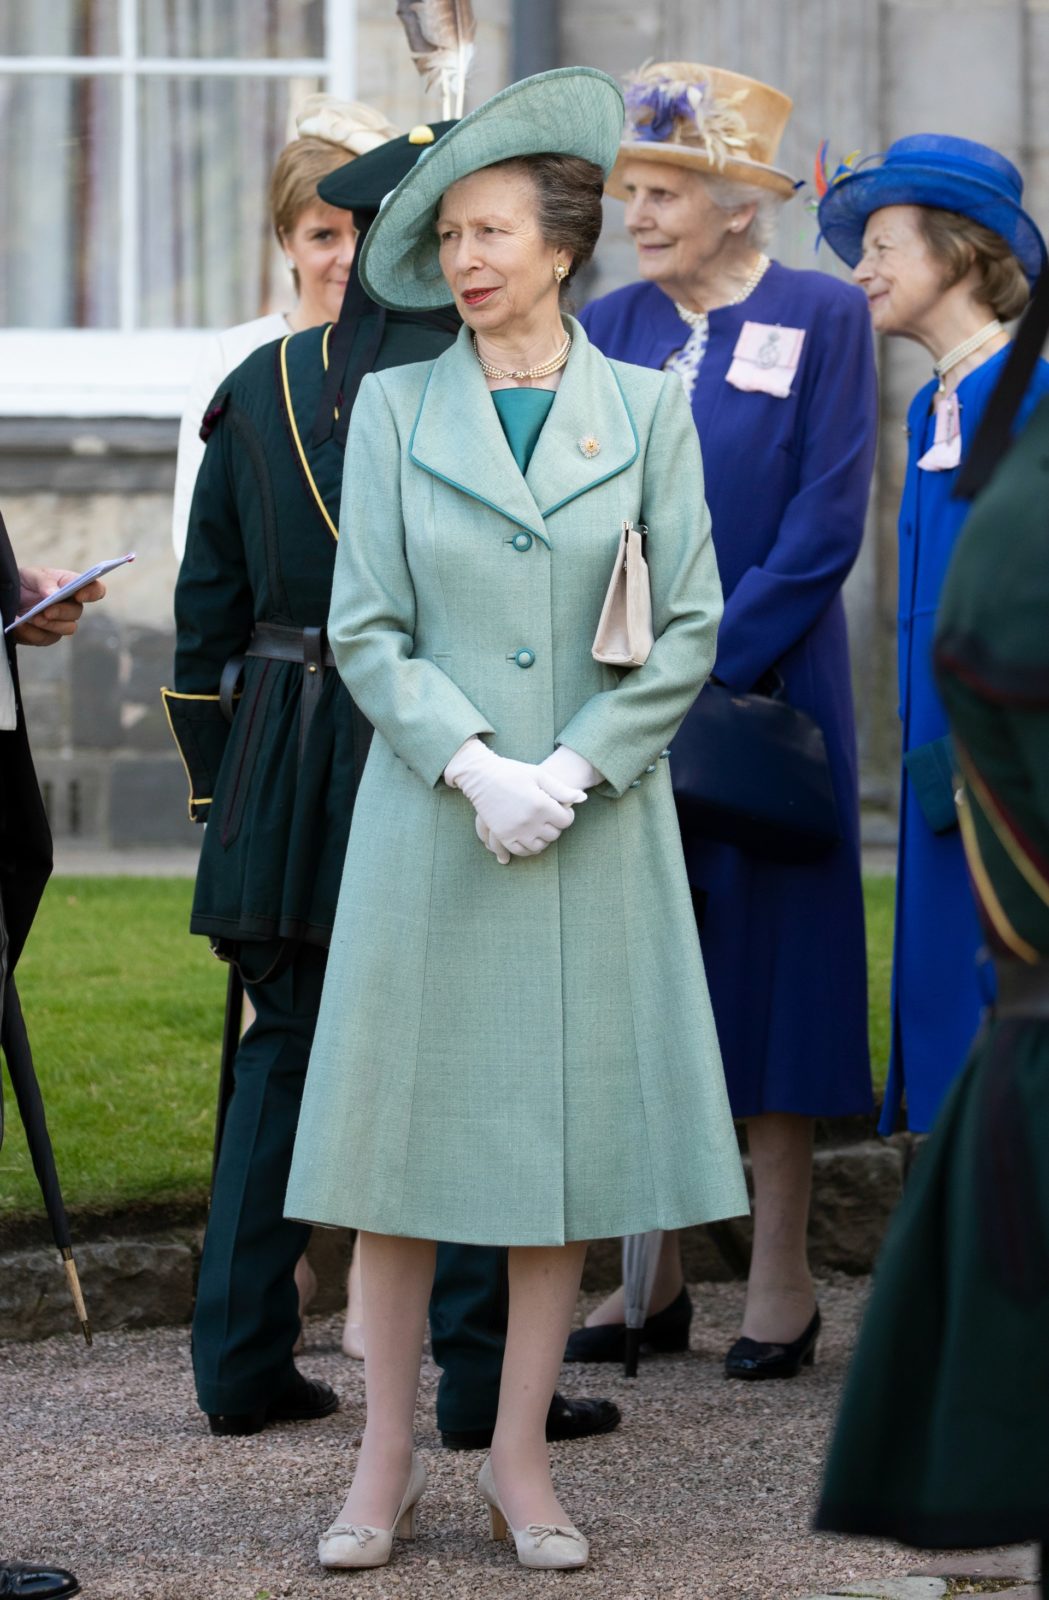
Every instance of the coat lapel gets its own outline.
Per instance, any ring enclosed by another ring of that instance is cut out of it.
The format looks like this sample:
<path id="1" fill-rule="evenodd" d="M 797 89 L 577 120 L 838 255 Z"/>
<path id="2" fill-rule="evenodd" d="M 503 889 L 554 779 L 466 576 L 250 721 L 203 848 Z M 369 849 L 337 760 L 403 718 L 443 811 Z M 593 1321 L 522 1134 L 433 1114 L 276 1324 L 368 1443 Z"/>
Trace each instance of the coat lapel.
<path id="1" fill-rule="evenodd" d="M 471 344 L 469 329 L 463 326 L 455 343 L 435 362 L 418 410 L 409 443 L 409 457 L 418 467 L 492 508 L 548 544 L 539 508 L 517 466 L 507 442 Z"/>
<path id="2" fill-rule="evenodd" d="M 573 338 L 573 349 L 526 474 L 526 483 L 545 518 L 582 494 L 632 465 L 640 450 L 634 421 L 613 368 L 605 357 L 588 341 L 585 331 L 575 319 L 567 319 Z"/>
<path id="3" fill-rule="evenodd" d="M 417 466 L 497 511 L 550 545 L 543 519 L 583 493 L 628 467 L 638 457 L 639 445 L 633 418 L 612 367 L 590 342 L 580 324 L 569 317 L 573 349 L 525 477 L 520 474 L 471 346 L 469 330 L 463 327 L 455 344 L 434 364 L 409 440 L 409 456 Z M 600 449 L 590 455 L 580 446 L 583 440 L 595 440 Z"/>

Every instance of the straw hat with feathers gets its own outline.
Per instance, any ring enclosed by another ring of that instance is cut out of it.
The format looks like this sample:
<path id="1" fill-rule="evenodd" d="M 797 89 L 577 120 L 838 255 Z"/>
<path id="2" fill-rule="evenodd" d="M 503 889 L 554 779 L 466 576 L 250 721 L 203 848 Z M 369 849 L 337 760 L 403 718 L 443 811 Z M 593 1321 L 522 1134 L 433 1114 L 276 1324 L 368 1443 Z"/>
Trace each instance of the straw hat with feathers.
<path id="1" fill-rule="evenodd" d="M 628 79 L 625 93 L 627 121 L 617 163 L 607 185 L 609 194 L 626 199 L 621 176 L 625 162 L 640 160 L 666 163 L 767 189 L 787 200 L 799 185 L 774 162 L 793 103 L 789 96 L 759 81 L 733 72 L 696 63 L 672 62 L 649 63 Z"/>

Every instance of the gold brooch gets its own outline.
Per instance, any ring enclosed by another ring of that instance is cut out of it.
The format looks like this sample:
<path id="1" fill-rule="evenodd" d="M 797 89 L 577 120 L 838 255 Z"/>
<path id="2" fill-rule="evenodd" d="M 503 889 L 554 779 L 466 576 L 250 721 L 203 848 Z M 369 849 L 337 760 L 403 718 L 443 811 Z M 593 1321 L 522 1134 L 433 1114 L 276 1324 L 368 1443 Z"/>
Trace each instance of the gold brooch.
<path id="1" fill-rule="evenodd" d="M 584 457 L 590 459 L 596 456 L 600 453 L 601 447 L 600 443 L 596 437 L 592 435 L 585 435 L 577 441 L 580 450 Z"/>

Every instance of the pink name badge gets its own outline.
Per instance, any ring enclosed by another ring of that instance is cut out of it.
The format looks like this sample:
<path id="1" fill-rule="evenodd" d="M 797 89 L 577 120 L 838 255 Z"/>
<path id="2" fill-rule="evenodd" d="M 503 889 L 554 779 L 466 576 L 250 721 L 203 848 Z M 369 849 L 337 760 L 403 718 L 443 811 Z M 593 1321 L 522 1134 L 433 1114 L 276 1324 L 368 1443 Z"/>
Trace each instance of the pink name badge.
<path id="1" fill-rule="evenodd" d="M 961 458 L 960 408 L 956 393 L 948 395 L 937 395 L 934 400 L 935 427 L 933 444 L 919 460 L 918 467 L 928 471 L 941 471 L 953 469 L 959 465 Z"/>
<path id="2" fill-rule="evenodd" d="M 726 376 L 728 382 L 742 391 L 761 392 L 785 399 L 790 393 L 792 381 L 799 364 L 805 333 L 804 329 L 745 321 L 733 353 L 733 359 Z"/>

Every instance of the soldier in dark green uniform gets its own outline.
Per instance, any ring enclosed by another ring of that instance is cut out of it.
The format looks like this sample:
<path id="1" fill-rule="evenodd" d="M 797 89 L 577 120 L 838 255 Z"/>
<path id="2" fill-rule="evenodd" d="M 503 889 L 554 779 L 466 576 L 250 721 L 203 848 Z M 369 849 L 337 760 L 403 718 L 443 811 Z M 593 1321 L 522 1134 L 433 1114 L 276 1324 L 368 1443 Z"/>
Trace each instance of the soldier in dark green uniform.
<path id="1" fill-rule="evenodd" d="M 310 1231 L 281 1214 L 301 1095 L 319 1002 L 353 804 L 371 733 L 333 667 L 325 636 L 342 491 L 353 500 L 354 486 L 342 482 L 346 430 L 361 378 L 369 371 L 434 357 L 453 342 L 459 323 L 453 309 L 431 313 L 389 313 L 366 299 L 354 266 L 339 323 L 289 336 L 255 352 L 222 383 L 205 416 L 201 434 L 209 439 L 193 500 L 187 546 L 176 590 L 175 689 L 164 689 L 164 704 L 190 781 L 190 816 L 206 827 L 190 925 L 239 965 L 256 1014 L 237 1051 L 232 1094 L 220 1145 L 193 1322 L 193 1357 L 198 1399 L 215 1434 L 251 1434 L 271 1421 L 323 1417 L 338 1405 L 332 1389 L 300 1375 L 291 1356 L 300 1325 L 294 1270 Z M 486 1446 L 494 1424 L 506 1320 L 505 1251 L 444 1245 L 439 1254 L 431 1314 L 435 1358 L 444 1369 L 437 1415 L 446 1445 L 463 1448 Z M 391 141 L 323 180 L 320 198 L 350 210 L 362 235 L 384 197 L 448 123 Z M 620 1418 L 611 1402 L 555 1399 L 547 1426 L 551 1439 L 608 1431 Z"/>

